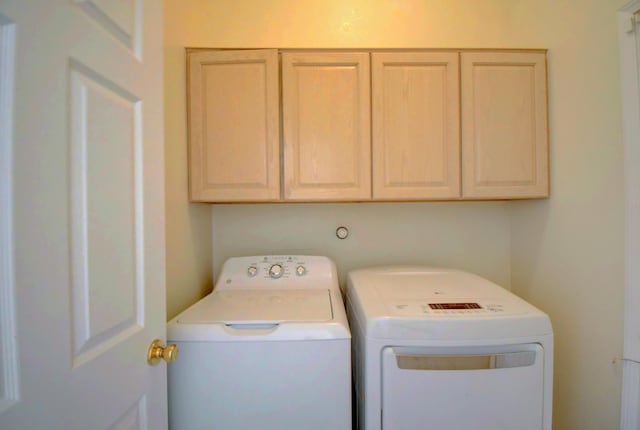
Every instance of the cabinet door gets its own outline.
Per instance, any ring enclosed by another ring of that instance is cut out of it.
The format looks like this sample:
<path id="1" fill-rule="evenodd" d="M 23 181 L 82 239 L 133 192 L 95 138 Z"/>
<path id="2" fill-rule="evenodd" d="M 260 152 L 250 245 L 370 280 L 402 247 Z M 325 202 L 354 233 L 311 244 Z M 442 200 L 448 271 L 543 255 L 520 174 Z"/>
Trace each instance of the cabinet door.
<path id="1" fill-rule="evenodd" d="M 279 163 L 279 99 L 277 50 L 248 50 L 244 51 L 191 51 L 188 55 L 188 77 L 190 197 L 194 201 L 220 202 L 277 200 L 280 196 Z"/>
<path id="2" fill-rule="evenodd" d="M 395 199 L 408 200 L 443 199 L 460 198 L 459 71 L 458 52 L 401 52 L 395 53 L 372 53 L 373 145 L 373 199 Z"/>
<path id="3" fill-rule="evenodd" d="M 470 52 L 461 54 L 462 112 L 463 198 L 526 198 L 545 197 L 549 196 L 547 112 L 546 59 L 544 53 Z"/>
<path id="4" fill-rule="evenodd" d="M 282 53 L 282 62 L 284 157 L 284 194 L 286 200 L 362 200 L 371 198 L 370 169 L 370 73 L 368 53 L 291 53 Z"/>

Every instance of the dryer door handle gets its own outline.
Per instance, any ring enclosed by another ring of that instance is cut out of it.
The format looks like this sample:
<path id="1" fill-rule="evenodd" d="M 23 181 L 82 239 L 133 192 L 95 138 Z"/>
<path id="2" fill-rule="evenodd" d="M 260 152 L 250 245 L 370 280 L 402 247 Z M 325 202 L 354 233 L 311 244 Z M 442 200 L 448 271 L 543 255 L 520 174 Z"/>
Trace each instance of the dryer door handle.
<path id="1" fill-rule="evenodd" d="M 496 369 L 500 369 L 531 366 L 535 363 L 536 357 L 536 351 L 524 351 L 500 353 L 488 354 L 468 354 L 455 355 L 398 353 L 394 350 L 396 361 L 398 368 L 408 370 L 428 370 L 435 371 L 439 370 L 444 371 L 467 370 Z"/>

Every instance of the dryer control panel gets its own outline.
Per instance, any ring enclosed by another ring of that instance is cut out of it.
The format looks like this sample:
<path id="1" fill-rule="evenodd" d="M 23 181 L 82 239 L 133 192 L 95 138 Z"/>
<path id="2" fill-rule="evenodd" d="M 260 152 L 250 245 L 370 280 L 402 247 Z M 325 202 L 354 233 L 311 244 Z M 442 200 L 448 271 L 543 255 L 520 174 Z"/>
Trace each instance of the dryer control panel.
<path id="1" fill-rule="evenodd" d="M 486 316 L 501 316 L 522 314 L 527 311 L 521 307 L 518 302 L 511 302 L 498 299 L 489 299 L 491 300 L 469 301 L 435 302 L 420 300 L 405 300 L 389 303 L 389 310 L 392 315 L 411 317 L 444 318 L 476 318 Z"/>

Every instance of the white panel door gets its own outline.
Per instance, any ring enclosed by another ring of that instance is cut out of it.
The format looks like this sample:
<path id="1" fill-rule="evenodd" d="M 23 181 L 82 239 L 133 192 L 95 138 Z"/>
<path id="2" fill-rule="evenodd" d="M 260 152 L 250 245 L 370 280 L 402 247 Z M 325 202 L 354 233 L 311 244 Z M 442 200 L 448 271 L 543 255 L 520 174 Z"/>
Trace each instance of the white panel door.
<path id="1" fill-rule="evenodd" d="M 0 339 L 0 427 L 4 430 L 56 429 L 73 430 L 100 429 L 163 429 L 167 427 L 165 364 L 153 368 L 146 363 L 146 351 L 153 339 L 165 337 L 164 199 L 162 105 L 162 5 L 156 0 L 51 0 L 43 1 L 3 0 L 0 4 L 0 226 Z"/>

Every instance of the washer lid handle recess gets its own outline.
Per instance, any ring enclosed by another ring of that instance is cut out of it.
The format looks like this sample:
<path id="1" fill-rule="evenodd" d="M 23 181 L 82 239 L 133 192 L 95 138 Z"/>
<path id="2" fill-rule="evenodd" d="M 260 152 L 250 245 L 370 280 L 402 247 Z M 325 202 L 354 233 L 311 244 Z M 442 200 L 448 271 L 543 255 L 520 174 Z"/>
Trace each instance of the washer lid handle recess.
<path id="1" fill-rule="evenodd" d="M 224 323 L 224 331 L 230 335 L 235 336 L 265 336 L 274 332 L 280 325 L 280 323 L 263 323 L 252 321 L 254 322 Z"/>

